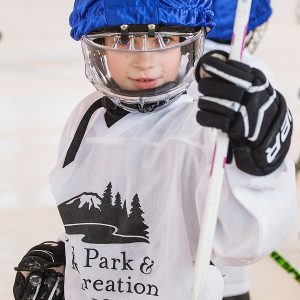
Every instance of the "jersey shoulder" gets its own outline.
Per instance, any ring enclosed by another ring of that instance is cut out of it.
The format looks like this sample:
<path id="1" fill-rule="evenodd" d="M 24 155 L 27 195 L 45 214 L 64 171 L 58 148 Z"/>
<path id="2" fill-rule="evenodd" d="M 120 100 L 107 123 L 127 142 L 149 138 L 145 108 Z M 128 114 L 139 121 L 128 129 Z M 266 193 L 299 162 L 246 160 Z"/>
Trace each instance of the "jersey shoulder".
<path id="1" fill-rule="evenodd" d="M 73 137 L 78 126 L 80 121 L 87 110 L 94 102 L 100 99 L 104 96 L 101 92 L 97 91 L 94 92 L 88 95 L 82 100 L 81 100 L 71 113 L 65 125 L 60 141 L 60 148 L 67 143 L 71 142 L 70 141 Z"/>

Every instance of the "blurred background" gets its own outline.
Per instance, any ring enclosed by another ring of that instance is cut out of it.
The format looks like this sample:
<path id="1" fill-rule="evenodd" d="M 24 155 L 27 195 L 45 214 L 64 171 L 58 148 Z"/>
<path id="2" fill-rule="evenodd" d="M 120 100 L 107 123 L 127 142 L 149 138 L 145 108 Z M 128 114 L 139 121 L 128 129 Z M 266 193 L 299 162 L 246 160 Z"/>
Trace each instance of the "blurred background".
<path id="1" fill-rule="evenodd" d="M 48 175 L 55 163 L 58 144 L 63 127 L 71 111 L 80 100 L 95 89 L 85 78 L 83 61 L 80 45 L 69 37 L 68 17 L 71 10 L 73 1 L 50 0 L 0 0 L 0 30 L 2 37 L 0 44 L 0 200 L 0 299 L 13 299 L 12 287 L 15 274 L 13 268 L 28 249 L 34 245 L 44 241 L 56 239 L 63 229 L 48 183 Z M 283 1 L 273 0 L 272 4 L 274 11 L 269 23 L 267 31 L 255 54 L 267 64 L 276 79 L 278 88 L 285 96 L 293 112 L 295 123 L 295 132 L 290 157 L 297 162 L 300 152 L 300 15 L 300 0 Z M 252 286 L 251 290 L 252 300 L 279 299 L 300 300 L 300 284 L 270 258 L 266 258 L 250 267 Z M 300 226 L 298 217 L 297 227 L 284 244 L 277 249 L 293 266 L 300 270 Z"/>

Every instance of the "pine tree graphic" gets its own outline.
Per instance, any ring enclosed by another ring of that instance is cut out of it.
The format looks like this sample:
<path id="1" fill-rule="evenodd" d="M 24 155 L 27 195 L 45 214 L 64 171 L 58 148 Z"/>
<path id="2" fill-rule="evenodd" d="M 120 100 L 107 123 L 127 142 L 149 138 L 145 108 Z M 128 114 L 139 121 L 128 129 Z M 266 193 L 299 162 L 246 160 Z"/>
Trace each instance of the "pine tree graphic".
<path id="1" fill-rule="evenodd" d="M 147 230 L 149 227 L 145 224 L 144 219 L 142 215 L 144 214 L 143 210 L 141 208 L 140 201 L 138 195 L 136 194 L 133 198 L 131 205 L 131 208 L 128 220 L 128 224 L 127 233 L 131 235 L 134 235 L 143 236 L 147 238 L 149 233 Z"/>
<path id="2" fill-rule="evenodd" d="M 118 192 L 115 197 L 114 210 L 114 220 L 119 220 L 122 212 L 122 205 L 121 196 L 119 192 Z"/>
<path id="3" fill-rule="evenodd" d="M 128 214 L 126 198 L 123 203 L 120 193 L 115 194 L 115 198 L 113 203 L 112 189 L 112 185 L 110 181 L 101 197 L 96 193 L 88 192 L 84 192 L 66 201 L 58 206 L 60 213 L 65 225 L 67 234 L 79 234 L 83 235 L 82 241 L 88 243 L 104 244 L 115 243 L 132 243 L 139 242 L 150 243 L 149 238 L 149 228 L 146 224 L 143 216 L 144 212 L 141 207 L 139 196 L 136 193 L 131 202 L 131 208 Z M 78 271 L 74 255 L 72 267 Z"/>
<path id="4" fill-rule="evenodd" d="M 128 217 L 126 201 L 125 199 L 122 209 L 121 207 L 120 219 L 119 217 L 118 228 L 119 228 L 118 232 L 121 234 L 127 234 L 128 232 L 127 227 L 128 229 Z"/>
<path id="5" fill-rule="evenodd" d="M 113 214 L 112 195 L 112 191 L 111 193 L 112 186 L 111 181 L 107 186 L 105 191 L 104 192 L 102 197 L 102 201 L 99 208 L 100 208 L 101 212 L 102 220 L 103 222 L 109 224 L 113 223 Z"/>

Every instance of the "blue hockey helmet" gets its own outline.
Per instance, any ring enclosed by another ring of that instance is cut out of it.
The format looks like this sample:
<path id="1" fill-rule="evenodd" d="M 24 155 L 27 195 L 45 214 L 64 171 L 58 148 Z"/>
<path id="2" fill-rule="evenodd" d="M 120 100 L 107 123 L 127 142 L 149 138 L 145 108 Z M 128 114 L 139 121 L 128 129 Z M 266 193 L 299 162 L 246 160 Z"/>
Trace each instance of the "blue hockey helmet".
<path id="1" fill-rule="evenodd" d="M 237 5 L 237 0 L 212 0 L 212 7 L 214 14 L 214 20 L 216 25 L 211 32 L 210 31 L 208 37 L 215 40 L 226 41 L 230 41 L 232 36 L 234 22 L 236 9 Z M 272 13 L 272 9 L 270 5 L 270 0 L 252 0 L 251 10 L 250 15 L 248 26 L 248 32 L 252 31 L 256 28 L 264 23 L 268 20 Z"/>
<path id="2" fill-rule="evenodd" d="M 211 27 L 214 25 L 213 18 L 213 14 L 211 10 L 211 0 L 148 0 L 95 0 L 75 0 L 74 7 L 70 17 L 71 35 L 75 40 L 79 40 L 81 36 L 102 28 L 115 26 L 119 26 L 123 24 L 151 24 L 170 25 L 196 27 Z"/>

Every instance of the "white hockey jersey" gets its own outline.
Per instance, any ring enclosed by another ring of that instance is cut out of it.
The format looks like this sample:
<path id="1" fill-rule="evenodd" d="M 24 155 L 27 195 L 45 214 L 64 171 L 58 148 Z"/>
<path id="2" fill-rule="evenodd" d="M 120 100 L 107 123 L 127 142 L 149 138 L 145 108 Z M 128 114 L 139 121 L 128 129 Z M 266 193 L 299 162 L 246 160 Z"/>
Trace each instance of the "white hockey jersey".
<path id="1" fill-rule="evenodd" d="M 173 104 L 160 111 L 150 114 L 128 114 L 108 129 L 104 119 L 105 108 L 100 108 L 93 114 L 74 160 L 63 168 L 65 157 L 82 117 L 102 94 L 96 92 L 84 100 L 75 110 L 69 120 L 62 136 L 58 161 L 50 177 L 52 189 L 65 227 L 66 253 L 65 300 L 94 299 L 101 300 L 140 299 L 189 300 L 193 269 L 202 213 L 212 159 L 215 133 L 212 129 L 201 127 L 196 121 L 197 103 L 185 94 Z M 239 265 L 254 262 L 273 249 L 292 228 L 295 210 L 295 195 L 294 164 L 286 160 L 278 170 L 268 176 L 258 177 L 249 175 L 237 169 L 234 163 L 226 166 L 224 183 L 214 244 L 213 260 L 220 264 Z M 222 299 L 220 276 L 214 270 L 211 274 L 207 300 Z"/>

